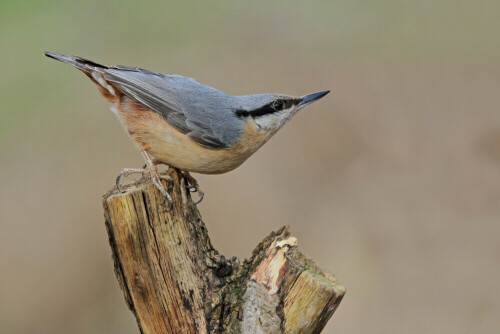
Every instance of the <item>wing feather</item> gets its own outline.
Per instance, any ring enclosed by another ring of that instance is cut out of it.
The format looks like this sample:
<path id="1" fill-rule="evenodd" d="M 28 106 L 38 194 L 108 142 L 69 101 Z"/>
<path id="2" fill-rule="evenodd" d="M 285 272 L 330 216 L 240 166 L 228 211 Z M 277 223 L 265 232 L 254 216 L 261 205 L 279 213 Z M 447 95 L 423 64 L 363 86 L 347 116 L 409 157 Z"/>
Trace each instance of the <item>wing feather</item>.
<path id="1" fill-rule="evenodd" d="M 192 95 L 196 100 L 196 92 L 205 90 L 195 86 L 203 86 L 193 79 L 175 75 L 171 76 L 131 67 L 115 66 L 105 70 L 105 79 L 111 82 L 126 95 L 161 115 L 168 123 L 181 132 L 186 134 L 201 145 L 212 148 L 224 148 L 232 144 L 225 139 L 219 128 L 224 128 L 223 119 L 210 114 L 203 105 L 194 103 L 187 104 L 183 103 L 187 95 Z"/>
<path id="2" fill-rule="evenodd" d="M 47 56 L 74 66 L 86 73 L 90 78 L 95 71 L 102 74 L 105 79 L 127 96 L 160 115 L 171 125 L 181 132 L 186 134 L 200 144 L 212 148 L 226 148 L 236 143 L 240 137 L 243 126 L 240 119 L 234 116 L 234 98 L 214 88 L 199 83 L 194 79 L 178 75 L 167 75 L 129 66 L 106 66 L 81 57 L 74 56 L 70 57 L 50 52 L 44 52 Z"/>

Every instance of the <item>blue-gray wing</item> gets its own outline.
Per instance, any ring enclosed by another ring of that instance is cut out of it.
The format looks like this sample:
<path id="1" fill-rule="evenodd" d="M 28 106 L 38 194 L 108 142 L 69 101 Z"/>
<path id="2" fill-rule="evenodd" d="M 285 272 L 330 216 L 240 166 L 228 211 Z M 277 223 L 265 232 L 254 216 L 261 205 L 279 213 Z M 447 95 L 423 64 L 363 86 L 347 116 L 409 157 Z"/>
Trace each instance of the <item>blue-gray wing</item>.
<path id="1" fill-rule="evenodd" d="M 200 84 L 194 79 L 177 75 L 166 75 L 137 68 L 122 66 L 110 67 L 104 71 L 105 79 L 111 82 L 126 95 L 159 114 L 171 125 L 179 131 L 188 135 L 201 145 L 212 148 L 227 148 L 236 142 L 240 134 L 236 125 L 230 116 L 231 110 L 223 107 L 232 97 L 213 88 Z"/>

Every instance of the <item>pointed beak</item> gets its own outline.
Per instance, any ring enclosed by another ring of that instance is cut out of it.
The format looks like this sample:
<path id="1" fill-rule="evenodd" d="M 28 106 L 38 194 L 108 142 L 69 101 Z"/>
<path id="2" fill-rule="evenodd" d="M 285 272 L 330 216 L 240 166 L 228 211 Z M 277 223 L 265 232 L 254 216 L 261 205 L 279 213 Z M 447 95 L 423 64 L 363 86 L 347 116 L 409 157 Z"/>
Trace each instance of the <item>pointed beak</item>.
<path id="1" fill-rule="evenodd" d="M 302 100 L 298 105 L 299 108 L 303 108 L 308 105 L 320 99 L 326 95 L 331 91 L 329 90 L 323 90 L 325 91 L 321 91 L 302 96 L 301 98 Z"/>

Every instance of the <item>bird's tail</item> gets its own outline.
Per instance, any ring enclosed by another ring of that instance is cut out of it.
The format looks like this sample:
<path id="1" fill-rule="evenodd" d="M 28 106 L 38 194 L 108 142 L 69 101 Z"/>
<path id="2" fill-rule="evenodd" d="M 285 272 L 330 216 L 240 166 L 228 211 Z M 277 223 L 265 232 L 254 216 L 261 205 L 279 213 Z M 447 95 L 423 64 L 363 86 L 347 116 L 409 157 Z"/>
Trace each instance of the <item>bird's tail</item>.
<path id="1" fill-rule="evenodd" d="M 93 71 L 99 71 L 99 69 L 107 69 L 108 67 L 104 65 L 96 63 L 90 60 L 77 56 L 73 56 L 69 57 L 61 54 L 50 52 L 45 51 L 44 53 L 47 57 L 55 59 L 73 66 L 81 70 L 86 73 L 89 73 Z"/>
<path id="2" fill-rule="evenodd" d="M 118 97 L 122 95 L 122 92 L 112 83 L 106 80 L 104 77 L 106 71 L 110 67 L 96 63 L 90 60 L 75 56 L 68 57 L 57 53 L 49 52 L 43 52 L 47 57 L 55 59 L 73 66 L 80 70 L 95 83 L 103 96 L 111 102 L 114 103 Z"/>

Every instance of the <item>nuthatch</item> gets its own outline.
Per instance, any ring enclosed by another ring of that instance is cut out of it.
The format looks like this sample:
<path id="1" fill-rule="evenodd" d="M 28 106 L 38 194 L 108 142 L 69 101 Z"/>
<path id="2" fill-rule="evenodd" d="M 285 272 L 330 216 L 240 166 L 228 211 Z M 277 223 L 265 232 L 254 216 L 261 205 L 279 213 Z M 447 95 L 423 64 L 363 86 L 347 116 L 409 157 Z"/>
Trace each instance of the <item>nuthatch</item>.
<path id="1" fill-rule="evenodd" d="M 138 146 L 146 162 L 145 168 L 124 168 L 117 178 L 117 187 L 120 191 L 120 178 L 134 173 L 147 173 L 166 201 L 172 206 L 172 199 L 160 182 L 162 176 L 157 172 L 156 164 L 163 164 L 180 169 L 187 176 L 189 188 L 199 192 L 200 201 L 203 195 L 195 179 L 190 176 L 189 172 L 208 174 L 218 174 L 230 171 L 238 167 L 265 143 L 301 109 L 326 95 L 330 91 L 326 90 L 299 97 L 277 94 L 261 94 L 232 96 L 216 89 L 202 84 L 191 78 L 178 75 L 168 75 L 128 66 L 107 66 L 76 56 L 68 57 L 57 53 L 45 52 L 46 56 L 70 64 L 85 73 L 98 87 L 102 95 L 113 104 L 111 109 L 116 115 L 125 129 Z"/>

